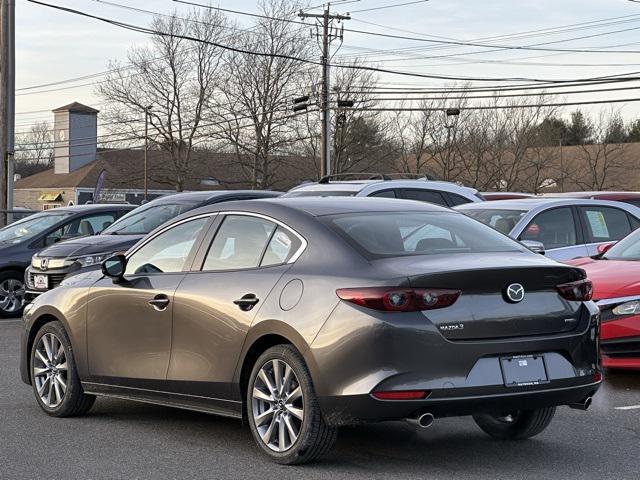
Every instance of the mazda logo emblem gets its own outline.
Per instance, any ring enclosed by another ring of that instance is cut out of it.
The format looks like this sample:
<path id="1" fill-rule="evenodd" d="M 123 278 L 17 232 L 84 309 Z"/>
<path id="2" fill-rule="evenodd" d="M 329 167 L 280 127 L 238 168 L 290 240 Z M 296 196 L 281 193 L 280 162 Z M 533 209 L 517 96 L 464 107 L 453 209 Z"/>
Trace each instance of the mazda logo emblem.
<path id="1" fill-rule="evenodd" d="M 525 292 L 524 287 L 518 283 L 514 283 L 507 286 L 506 291 L 506 296 L 509 301 L 513 303 L 517 303 L 523 300 L 525 296 Z"/>

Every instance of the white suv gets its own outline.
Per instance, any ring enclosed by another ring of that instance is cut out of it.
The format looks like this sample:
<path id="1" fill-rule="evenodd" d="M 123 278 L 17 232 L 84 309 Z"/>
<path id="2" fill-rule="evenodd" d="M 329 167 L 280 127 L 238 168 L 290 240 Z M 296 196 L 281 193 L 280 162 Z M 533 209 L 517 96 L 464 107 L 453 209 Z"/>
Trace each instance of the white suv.
<path id="1" fill-rule="evenodd" d="M 448 182 L 423 179 L 403 180 L 390 180 L 383 176 L 379 179 L 357 180 L 332 180 L 333 176 L 323 178 L 319 182 L 307 183 L 295 187 L 283 195 L 284 197 L 319 196 L 347 196 L 396 198 L 423 201 L 449 207 L 474 202 L 480 202 L 484 200 L 477 190 Z"/>

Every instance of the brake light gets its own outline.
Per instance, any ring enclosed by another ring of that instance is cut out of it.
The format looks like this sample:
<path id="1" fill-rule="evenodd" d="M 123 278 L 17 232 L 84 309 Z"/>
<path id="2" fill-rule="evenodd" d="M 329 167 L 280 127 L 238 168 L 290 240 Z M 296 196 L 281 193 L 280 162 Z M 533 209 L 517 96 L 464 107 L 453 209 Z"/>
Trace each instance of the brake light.
<path id="1" fill-rule="evenodd" d="M 564 299 L 575 301 L 588 301 L 592 299 L 593 290 L 592 281 L 584 279 L 578 281 L 557 285 L 557 290 Z"/>
<path id="2" fill-rule="evenodd" d="M 394 312 L 410 312 L 443 308 L 450 306 L 457 300 L 461 292 L 453 289 L 420 289 L 385 287 L 366 287 L 362 288 L 352 288 L 338 289 L 336 293 L 340 299 L 361 306 L 381 311 Z"/>
<path id="3" fill-rule="evenodd" d="M 430 392 L 423 390 L 413 390 L 411 391 L 376 391 L 371 394 L 376 398 L 382 400 L 418 400 L 426 398 Z"/>

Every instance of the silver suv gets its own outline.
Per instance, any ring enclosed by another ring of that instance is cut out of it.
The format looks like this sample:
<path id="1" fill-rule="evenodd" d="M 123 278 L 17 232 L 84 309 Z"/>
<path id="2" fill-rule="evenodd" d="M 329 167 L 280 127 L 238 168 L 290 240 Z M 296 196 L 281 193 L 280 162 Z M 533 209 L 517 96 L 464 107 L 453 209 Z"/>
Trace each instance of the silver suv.
<path id="1" fill-rule="evenodd" d="M 360 180 L 340 180 L 340 175 L 326 176 L 318 182 L 308 183 L 295 187 L 283 195 L 283 197 L 324 196 L 342 196 L 396 198 L 423 201 L 449 207 L 474 202 L 480 202 L 484 200 L 477 190 L 449 182 L 429 180 L 425 178 L 419 179 L 391 179 L 384 175 L 378 175 L 381 178 Z"/>

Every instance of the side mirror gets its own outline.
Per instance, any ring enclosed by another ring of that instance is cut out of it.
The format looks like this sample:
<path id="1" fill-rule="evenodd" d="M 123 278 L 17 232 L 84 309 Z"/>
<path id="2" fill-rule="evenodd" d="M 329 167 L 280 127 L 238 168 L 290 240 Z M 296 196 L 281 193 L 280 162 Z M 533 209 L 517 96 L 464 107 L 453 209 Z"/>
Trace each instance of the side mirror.
<path id="1" fill-rule="evenodd" d="M 543 243 L 538 241 L 528 240 L 522 240 L 521 243 L 526 247 L 535 253 L 537 253 L 543 255 L 545 254 L 545 248 Z"/>
<path id="2" fill-rule="evenodd" d="M 615 244 L 617 242 L 610 242 L 612 243 L 607 243 L 598 245 L 597 247 L 597 251 L 598 255 L 602 255 L 612 248 Z"/>
<path id="3" fill-rule="evenodd" d="M 121 254 L 119 254 L 108 258 L 102 262 L 101 267 L 102 273 L 106 276 L 112 278 L 115 283 L 119 282 L 124 277 L 125 269 L 126 271 L 127 260 L 125 256 Z"/>

